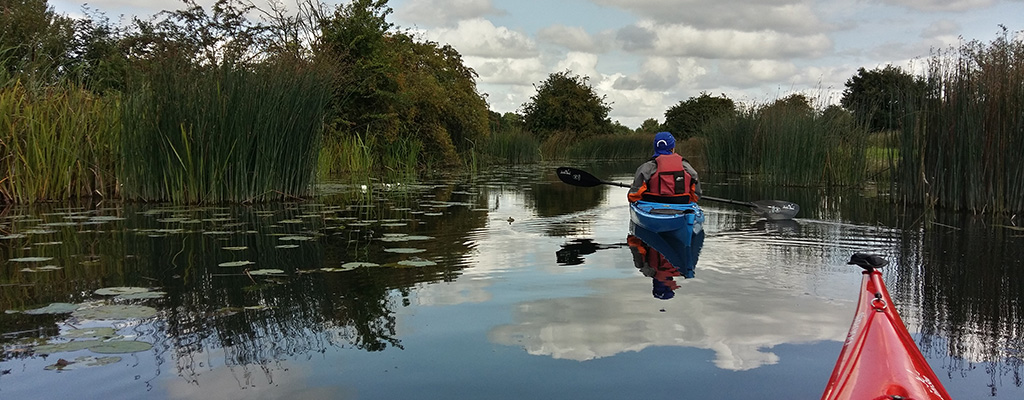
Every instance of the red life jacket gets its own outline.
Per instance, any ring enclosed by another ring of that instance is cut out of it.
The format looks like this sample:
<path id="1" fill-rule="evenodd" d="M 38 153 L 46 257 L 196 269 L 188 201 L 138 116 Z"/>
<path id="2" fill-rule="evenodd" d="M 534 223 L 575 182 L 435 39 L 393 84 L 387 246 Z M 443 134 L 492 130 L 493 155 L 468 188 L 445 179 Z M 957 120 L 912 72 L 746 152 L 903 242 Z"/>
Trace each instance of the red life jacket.
<path id="1" fill-rule="evenodd" d="M 689 203 L 693 197 L 694 183 L 692 177 L 683 167 L 683 159 L 679 154 L 671 153 L 656 157 L 657 170 L 648 182 L 648 191 L 644 193 L 645 200 L 674 203 Z"/>

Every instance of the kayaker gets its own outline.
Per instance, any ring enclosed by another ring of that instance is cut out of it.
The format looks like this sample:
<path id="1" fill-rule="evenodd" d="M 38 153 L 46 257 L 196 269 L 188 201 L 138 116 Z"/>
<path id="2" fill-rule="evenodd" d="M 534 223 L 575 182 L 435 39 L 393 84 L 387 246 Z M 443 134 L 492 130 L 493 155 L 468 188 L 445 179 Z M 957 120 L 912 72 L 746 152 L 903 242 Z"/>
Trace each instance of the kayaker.
<path id="1" fill-rule="evenodd" d="M 683 204 L 698 201 L 701 195 L 700 184 L 697 173 L 687 160 L 675 153 L 675 137 L 669 132 L 660 132 L 655 135 L 653 144 L 654 154 L 651 159 L 644 163 L 636 170 L 635 177 L 628 194 L 628 198 L 630 202 L 641 200 L 665 203 Z"/>

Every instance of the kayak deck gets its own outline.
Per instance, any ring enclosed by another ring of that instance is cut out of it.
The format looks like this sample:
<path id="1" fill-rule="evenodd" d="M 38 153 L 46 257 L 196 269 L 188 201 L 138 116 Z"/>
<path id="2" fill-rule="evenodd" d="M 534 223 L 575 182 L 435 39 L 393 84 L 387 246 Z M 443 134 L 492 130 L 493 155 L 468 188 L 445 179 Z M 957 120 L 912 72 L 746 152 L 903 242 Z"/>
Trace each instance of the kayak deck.
<path id="1" fill-rule="evenodd" d="M 864 268 L 860 293 L 856 314 L 841 352 L 821 400 L 842 399 L 947 399 L 951 398 L 919 350 L 895 308 L 879 271 L 874 267 L 867 267 L 856 261 Z M 866 256 L 862 254 L 855 254 L 853 259 Z"/>
<path id="2" fill-rule="evenodd" d="M 677 204 L 637 201 L 630 204 L 631 221 L 636 224 L 650 231 L 659 233 L 679 230 L 686 234 L 701 232 L 704 219 L 704 215 L 697 203 Z"/>

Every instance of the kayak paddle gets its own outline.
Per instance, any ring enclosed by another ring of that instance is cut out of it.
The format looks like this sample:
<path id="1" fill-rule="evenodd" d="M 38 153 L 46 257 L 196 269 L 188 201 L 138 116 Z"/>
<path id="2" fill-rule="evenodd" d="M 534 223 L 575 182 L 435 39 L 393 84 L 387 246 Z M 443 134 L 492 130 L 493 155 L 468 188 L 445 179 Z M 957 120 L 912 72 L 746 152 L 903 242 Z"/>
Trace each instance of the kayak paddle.
<path id="1" fill-rule="evenodd" d="M 799 212 L 799 205 L 791 202 L 776 200 L 761 200 L 749 202 L 706 196 L 701 196 L 700 199 L 705 200 L 749 207 L 756 214 L 770 220 L 783 220 L 792 218 Z M 556 174 L 561 181 L 571 185 L 583 187 L 593 187 L 603 184 L 622 187 L 630 187 L 630 185 L 602 180 L 585 171 L 568 167 L 560 167 L 556 169 Z"/>

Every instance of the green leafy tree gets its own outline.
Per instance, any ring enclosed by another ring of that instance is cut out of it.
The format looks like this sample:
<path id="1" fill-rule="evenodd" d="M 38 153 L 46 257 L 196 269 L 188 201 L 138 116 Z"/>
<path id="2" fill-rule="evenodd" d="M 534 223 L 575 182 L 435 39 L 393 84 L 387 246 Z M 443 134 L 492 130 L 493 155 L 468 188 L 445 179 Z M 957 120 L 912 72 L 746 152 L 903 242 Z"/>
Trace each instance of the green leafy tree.
<path id="1" fill-rule="evenodd" d="M 598 96 L 594 90 L 588 83 L 589 78 L 574 75 L 569 70 L 550 74 L 548 78 L 537 87 L 537 92 L 522 108 L 525 126 L 542 140 L 546 139 L 556 132 L 568 132 L 583 137 L 611 132 L 611 122 L 608 118 L 608 114 L 611 109 L 603 96 Z"/>
<path id="2" fill-rule="evenodd" d="M 759 111 L 761 114 L 770 115 L 782 114 L 792 116 L 798 116 L 813 117 L 815 112 L 810 99 L 806 95 L 796 93 L 785 97 L 763 107 Z"/>
<path id="3" fill-rule="evenodd" d="M 733 115 L 736 109 L 735 103 L 724 95 L 717 97 L 712 96 L 704 91 L 700 96 L 683 101 L 665 111 L 665 122 L 661 128 L 673 133 L 678 139 L 684 139 L 698 135 L 705 124 L 715 119 Z"/>
<path id="4" fill-rule="evenodd" d="M 927 86 L 923 78 L 914 76 L 898 67 L 887 65 L 886 67 L 869 71 L 862 68 L 858 69 L 857 74 L 847 80 L 841 101 L 842 106 L 851 111 L 858 120 L 863 121 L 874 131 L 898 128 L 900 119 L 905 112 L 904 107 L 910 99 L 919 99 L 925 96 Z"/>
<path id="5" fill-rule="evenodd" d="M 53 74 L 58 73 L 67 66 L 74 32 L 73 20 L 55 13 L 52 7 L 48 6 L 46 0 L 0 0 L 0 64 L 8 73 L 25 72 L 45 72 Z"/>
<path id="6" fill-rule="evenodd" d="M 661 124 L 656 119 L 652 118 L 647 118 L 636 130 L 637 133 L 655 133 L 661 130 L 662 128 Z"/>
<path id="7" fill-rule="evenodd" d="M 390 46 L 395 41 L 387 38 L 392 35 L 393 25 L 385 20 L 392 11 L 385 0 L 355 0 L 345 5 L 338 6 L 334 13 L 320 21 L 320 48 L 316 50 L 322 56 L 330 59 L 336 68 L 338 79 L 334 85 L 335 91 L 330 109 L 332 125 L 336 131 L 360 135 L 369 132 L 383 135 L 387 141 L 397 140 L 399 127 L 395 105 L 398 94 L 398 82 L 395 78 L 399 75 L 397 54 Z"/>

